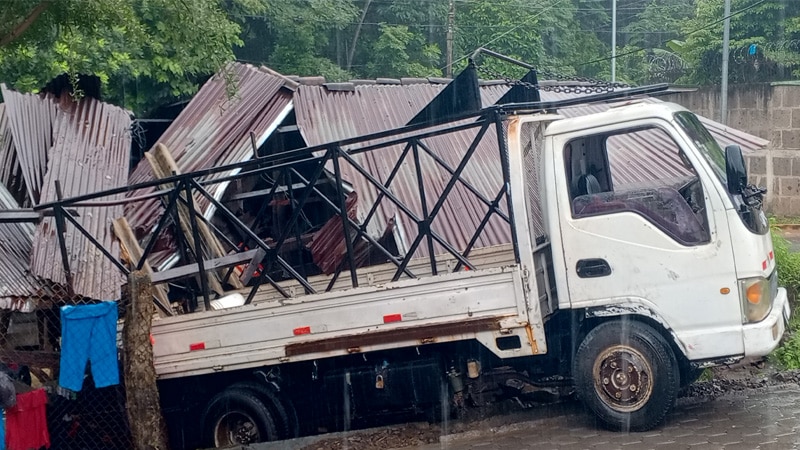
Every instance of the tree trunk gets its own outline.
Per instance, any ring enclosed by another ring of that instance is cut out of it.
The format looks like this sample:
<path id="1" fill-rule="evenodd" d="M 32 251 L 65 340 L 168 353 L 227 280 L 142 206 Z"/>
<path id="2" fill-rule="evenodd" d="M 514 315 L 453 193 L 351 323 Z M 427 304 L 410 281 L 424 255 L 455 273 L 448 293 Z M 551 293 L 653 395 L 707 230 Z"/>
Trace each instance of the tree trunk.
<path id="1" fill-rule="evenodd" d="M 126 406 L 134 450 L 168 450 L 166 428 L 161 412 L 154 365 L 152 345 L 150 338 L 151 327 L 154 310 L 152 286 L 149 275 L 144 271 L 135 271 L 129 275 L 130 302 L 126 309 L 125 321 L 123 330 L 124 376 L 126 395 Z"/>

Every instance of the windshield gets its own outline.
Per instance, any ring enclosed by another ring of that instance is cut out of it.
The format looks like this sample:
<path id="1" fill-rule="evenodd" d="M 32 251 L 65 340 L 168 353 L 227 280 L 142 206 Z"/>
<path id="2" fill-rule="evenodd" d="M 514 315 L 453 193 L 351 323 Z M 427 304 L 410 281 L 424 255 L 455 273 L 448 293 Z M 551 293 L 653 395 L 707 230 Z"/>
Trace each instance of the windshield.
<path id="1" fill-rule="evenodd" d="M 718 177 L 722 182 L 724 186 L 727 182 L 726 167 L 724 152 L 716 141 L 693 113 L 686 111 L 675 113 L 675 118 L 679 125 L 711 166 Z"/>

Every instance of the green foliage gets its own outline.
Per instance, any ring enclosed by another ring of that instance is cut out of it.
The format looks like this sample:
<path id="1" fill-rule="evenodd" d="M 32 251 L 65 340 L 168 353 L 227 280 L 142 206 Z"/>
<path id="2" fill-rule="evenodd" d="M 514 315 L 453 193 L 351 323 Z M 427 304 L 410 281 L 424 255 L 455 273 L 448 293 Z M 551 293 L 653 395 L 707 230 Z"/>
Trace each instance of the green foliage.
<path id="1" fill-rule="evenodd" d="M 776 1 L 754 2 L 750 0 L 731 0 L 731 12 L 743 11 L 731 17 L 730 34 L 730 45 L 731 49 L 742 48 L 755 44 L 764 58 L 759 58 L 759 64 L 750 64 L 747 60 L 729 65 L 729 76 L 731 82 L 771 81 L 800 76 L 800 50 L 795 46 L 782 44 L 800 38 L 800 1 Z M 723 13 L 723 0 L 696 0 L 695 16 L 684 22 L 682 30 L 686 40 L 681 47 L 681 53 L 692 69 L 681 81 L 705 84 L 718 83 L 721 73 L 723 24 L 721 20 Z"/>
<path id="2" fill-rule="evenodd" d="M 796 305 L 796 295 L 800 288 L 800 253 L 792 252 L 790 248 L 790 242 L 781 235 L 781 230 L 775 225 L 779 222 L 774 218 L 770 218 L 773 244 L 780 285 L 786 287 L 792 304 Z M 795 308 L 787 332 L 787 336 L 783 344 L 773 352 L 772 357 L 782 366 L 788 369 L 800 369 L 800 312 Z"/>
<path id="3" fill-rule="evenodd" d="M 338 43 L 337 36 L 347 25 L 356 19 L 358 10 L 351 0 L 262 0 L 266 13 L 257 15 L 237 14 L 232 15 L 243 25 L 245 46 L 236 52 L 237 59 L 265 64 L 284 74 L 307 76 L 321 75 L 332 81 L 344 80 L 352 77 L 352 73 L 344 69 L 344 62 L 342 58 L 334 57 Z"/>
<path id="4" fill-rule="evenodd" d="M 772 238 L 774 251 L 778 272 L 778 277 L 779 285 L 786 287 L 789 292 L 792 300 L 794 300 L 794 296 L 800 289 L 800 253 L 792 252 L 790 246 L 790 242 L 782 236 L 782 233 L 778 227 L 774 226 L 774 219 L 771 219 L 772 227 Z"/>
<path id="5" fill-rule="evenodd" d="M 782 345 L 778 348 L 770 355 L 770 359 L 776 362 L 782 367 L 786 369 L 800 369 L 800 333 L 797 331 L 800 330 L 800 319 L 795 315 L 791 319 Z"/>
<path id="6" fill-rule="evenodd" d="M 436 72 L 435 65 L 438 61 L 441 52 L 435 44 L 426 44 L 422 36 L 412 31 L 406 26 L 381 25 L 379 38 L 372 46 L 372 55 L 364 73 L 368 76 L 375 78 L 385 76 L 427 77 Z M 417 61 L 412 60 L 411 55 L 415 53 L 421 55 Z"/>
<path id="7" fill-rule="evenodd" d="M 233 58 L 232 48 L 243 43 L 239 38 L 240 27 L 229 19 L 219 0 L 61 0 L 52 3 L 19 38 L 0 48 L 0 80 L 22 91 L 36 91 L 57 75 L 68 73 L 73 77 L 79 74 L 91 74 L 99 77 L 109 100 L 141 112 L 159 105 L 166 99 L 189 95 L 196 91 L 198 79 L 216 72 Z M 16 25 L 38 2 L 10 2 L 1 15 L 15 18 Z M 230 2 L 224 6 L 246 8 L 255 0 L 243 0 Z"/>
<path id="8" fill-rule="evenodd" d="M 106 98 L 142 113 L 168 101 L 193 94 L 201 81 L 233 59 L 270 66 L 281 73 L 306 76 L 322 75 L 333 82 L 353 78 L 443 76 L 445 70 L 449 8 L 446 0 L 13 0 L 0 9 L 0 81 L 24 91 L 36 91 L 58 74 L 95 74 L 101 79 Z M 455 0 L 452 54 L 458 71 L 477 47 L 485 47 L 533 64 L 542 71 L 582 77 L 610 78 L 611 0 Z M 617 0 L 617 79 L 632 84 L 668 81 L 714 84 L 719 79 L 723 0 Z M 745 10 L 732 18 L 732 48 L 743 48 L 756 43 L 762 62 L 784 69 L 776 78 L 775 71 L 740 63 L 731 66 L 731 81 L 772 79 L 800 76 L 800 52 L 795 46 L 774 44 L 800 39 L 800 1 L 776 0 L 733 0 L 732 11 Z M 525 70 L 486 57 L 484 77 L 521 77 Z"/>

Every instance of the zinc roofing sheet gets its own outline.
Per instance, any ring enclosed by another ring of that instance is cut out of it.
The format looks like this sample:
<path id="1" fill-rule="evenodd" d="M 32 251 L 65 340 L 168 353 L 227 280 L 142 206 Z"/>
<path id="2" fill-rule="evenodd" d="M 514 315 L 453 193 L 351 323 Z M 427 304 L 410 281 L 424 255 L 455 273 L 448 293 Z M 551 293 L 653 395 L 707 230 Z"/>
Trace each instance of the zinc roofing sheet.
<path id="1" fill-rule="evenodd" d="M 16 156 L 16 151 L 13 144 L 10 125 L 6 111 L 5 104 L 0 104 L 0 183 L 7 186 L 10 182 L 16 168 L 19 167 Z"/>
<path id="2" fill-rule="evenodd" d="M 307 144 L 317 145 L 403 126 L 444 88 L 442 84 L 421 82 L 417 84 L 380 84 L 354 83 L 344 88 L 341 83 L 326 85 L 317 82 L 299 87 L 294 101 L 298 127 Z M 446 241 L 463 249 L 482 218 L 487 208 L 459 184 L 448 198 L 432 228 L 442 234 Z M 475 155 L 465 169 L 463 177 L 487 198 L 492 199 L 497 192 L 501 178 L 501 170 L 497 151 L 496 136 L 492 128 L 476 150 Z M 379 234 L 392 216 L 401 219 L 397 222 L 401 245 L 407 245 L 417 236 L 416 223 L 384 198 L 368 230 L 374 235 Z M 417 214 L 422 211 L 416 171 L 410 157 L 391 184 L 391 191 Z M 381 181 L 385 181 L 401 154 L 402 148 L 392 147 L 381 150 L 357 154 L 355 159 Z M 448 134 L 446 138 L 431 138 L 432 149 L 454 168 L 475 134 L 474 130 Z M 756 150 L 767 144 L 765 140 L 723 126 L 707 119 L 700 118 L 722 145 L 737 143 L 746 151 Z M 638 155 L 622 155 L 622 157 L 651 158 L 661 161 L 656 170 L 662 175 L 674 176 L 682 172 L 682 166 L 673 158 L 666 157 L 658 148 L 657 142 L 639 138 L 635 147 Z M 426 196 L 429 210 L 450 176 L 431 157 L 422 157 L 420 161 L 427 191 Z M 343 177 L 359 194 L 360 212 L 369 211 L 379 193 L 367 180 L 345 164 L 342 168 Z M 510 241 L 509 228 L 495 215 L 480 237 L 475 247 L 501 244 Z M 481 87 L 482 104 L 486 107 L 498 100 L 509 88 L 503 84 L 484 83 Z M 605 104 L 588 104 L 565 109 L 559 113 L 569 116 L 584 115 L 609 109 Z M 621 174 L 624 179 L 633 182 L 647 176 L 634 167 Z M 558 100 L 571 95 L 542 90 L 542 101 Z M 429 253 L 423 244 L 416 256 L 422 256 Z M 433 252 L 442 252 L 440 247 Z"/>
<path id="3" fill-rule="evenodd" d="M 296 96 L 296 118 L 301 133 L 309 145 L 316 145 L 349 137 L 378 132 L 401 126 L 413 117 L 442 89 L 442 85 L 426 84 L 356 85 L 353 90 L 330 91 L 324 86 L 311 86 L 301 85 Z M 461 249 L 465 249 L 488 209 L 460 182 L 447 198 L 431 227 L 444 241 Z M 461 175 L 488 200 L 494 199 L 503 184 L 495 131 L 491 126 Z M 401 251 L 406 252 L 418 234 L 416 222 L 385 197 L 368 226 L 369 233 L 377 237 L 387 228 L 390 219 L 395 218 Z M 409 153 L 389 188 L 399 200 L 419 217 L 423 216 L 423 208 L 413 156 Z M 429 148 L 452 168 L 456 168 L 477 133 L 477 128 L 424 140 Z M 424 182 L 426 206 L 429 212 L 434 206 L 450 179 L 450 174 L 431 157 L 420 151 L 420 172 Z M 394 146 L 355 155 L 354 159 L 376 178 L 385 183 L 403 152 L 403 146 Z M 380 191 L 348 164 L 342 163 L 342 178 L 352 184 L 359 197 L 359 213 L 362 219 L 376 201 Z M 510 241 L 510 228 L 496 216 L 489 221 L 476 243 L 476 248 Z M 506 91 L 495 86 L 486 86 L 481 91 L 483 104 L 492 104 Z M 414 253 L 419 258 L 430 253 L 424 241 Z M 440 254 L 445 250 L 439 245 L 434 243 L 434 254 Z"/>
<path id="4" fill-rule="evenodd" d="M 84 98 L 77 102 L 63 96 L 53 127 L 54 140 L 42 185 L 41 202 L 57 201 L 56 180 L 61 183 L 64 199 L 124 186 L 128 171 L 131 140 L 131 117 L 128 111 L 92 98 Z M 119 270 L 84 236 L 67 221 L 65 239 L 70 269 L 73 279 L 73 290 L 76 295 L 102 300 L 118 299 L 122 276 Z M 65 286 L 66 282 L 55 222 L 53 217 L 43 219 L 36 227 L 32 249 L 31 266 L 34 275 Z M 119 247 L 111 230 L 111 221 L 123 215 L 122 206 L 77 207 L 77 222 L 118 259 Z"/>
<path id="5" fill-rule="evenodd" d="M 227 71 L 212 77 L 199 91 L 160 138 L 159 142 L 168 148 L 182 173 L 230 164 L 252 159 L 254 155 L 250 134 L 255 134 L 256 145 L 261 145 L 291 110 L 295 82 L 267 68 L 238 63 L 229 65 Z M 163 207 L 158 198 L 126 205 L 126 215 L 132 227 L 140 237 L 152 231 L 163 212 Z M 143 159 L 128 178 L 131 185 L 155 179 L 149 163 Z M 206 198 L 196 195 L 194 202 L 207 219 L 213 214 L 213 207 Z M 206 186 L 215 199 L 221 198 L 227 186 L 227 182 Z M 141 196 L 156 190 L 153 188 L 129 192 L 129 196 Z M 157 266 L 170 255 L 166 254 L 152 262 Z"/>
<path id="6" fill-rule="evenodd" d="M 33 223 L 0 223 L 0 309 L 10 309 L 28 311 L 31 304 L 27 299 L 47 294 L 47 290 L 43 289 L 37 279 L 30 274 L 29 265 L 34 229 Z M 18 209 L 19 205 L 4 185 L 0 182 L 0 210 Z"/>
<path id="7" fill-rule="evenodd" d="M 47 166 L 48 153 L 53 144 L 53 138 L 52 131 L 57 111 L 56 101 L 50 96 L 42 96 L 34 94 L 24 94 L 8 89 L 1 83 L 0 88 L 5 104 L 5 111 L 16 151 L 17 158 L 20 163 L 28 194 L 34 204 L 39 204 L 42 185 Z"/>

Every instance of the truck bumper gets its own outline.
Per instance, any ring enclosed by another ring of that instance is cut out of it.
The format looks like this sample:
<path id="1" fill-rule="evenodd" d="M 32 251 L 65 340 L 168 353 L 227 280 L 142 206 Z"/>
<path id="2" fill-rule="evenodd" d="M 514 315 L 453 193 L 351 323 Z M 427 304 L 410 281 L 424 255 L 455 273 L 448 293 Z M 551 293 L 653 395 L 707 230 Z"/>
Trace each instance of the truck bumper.
<path id="1" fill-rule="evenodd" d="M 760 322 L 751 324 L 747 324 L 743 326 L 743 333 L 745 357 L 759 357 L 767 355 L 778 346 L 788 323 L 791 313 L 786 290 L 783 288 L 779 288 L 770 313 L 765 319 Z"/>

